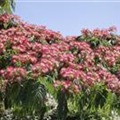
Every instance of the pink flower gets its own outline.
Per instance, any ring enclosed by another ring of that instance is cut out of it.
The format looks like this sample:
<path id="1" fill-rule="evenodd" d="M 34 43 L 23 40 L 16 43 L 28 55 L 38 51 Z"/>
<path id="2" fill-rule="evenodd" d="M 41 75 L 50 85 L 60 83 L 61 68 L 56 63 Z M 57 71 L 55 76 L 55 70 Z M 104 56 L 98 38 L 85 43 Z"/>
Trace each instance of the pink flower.
<path id="1" fill-rule="evenodd" d="M 6 51 L 5 48 L 4 44 L 2 43 L 0 43 L 0 54 L 4 53 Z"/>
<path id="2" fill-rule="evenodd" d="M 61 81 L 57 80 L 56 80 L 53 85 L 55 88 L 56 88 L 62 84 Z"/>
<path id="3" fill-rule="evenodd" d="M 68 81 L 63 81 L 62 83 L 65 89 L 68 89 L 70 87 L 71 83 L 71 81 L 66 80 Z"/>
<path id="4" fill-rule="evenodd" d="M 7 69 L 3 71 L 2 69 L 1 74 L 1 75 L 3 78 L 3 79 L 7 80 L 12 83 L 15 82 L 19 82 L 23 80 L 27 77 L 27 73 L 26 70 L 20 67 L 7 67 Z"/>
<path id="5" fill-rule="evenodd" d="M 87 29 L 82 29 L 81 32 L 83 35 L 84 36 L 86 37 L 87 36 L 91 35 L 91 31 Z"/>
<path id="6" fill-rule="evenodd" d="M 117 28 L 115 26 L 111 26 L 111 28 L 110 26 L 108 30 L 111 32 L 117 32 Z"/>

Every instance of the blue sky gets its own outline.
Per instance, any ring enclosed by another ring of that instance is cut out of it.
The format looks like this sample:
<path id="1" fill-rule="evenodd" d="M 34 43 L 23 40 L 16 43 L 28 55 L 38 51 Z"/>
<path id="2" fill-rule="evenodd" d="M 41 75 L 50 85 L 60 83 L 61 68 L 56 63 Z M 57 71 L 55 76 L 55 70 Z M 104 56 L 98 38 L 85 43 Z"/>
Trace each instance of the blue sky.
<path id="1" fill-rule="evenodd" d="M 62 2 L 63 0 L 56 2 L 54 2 L 50 0 L 17 0 L 16 5 L 16 9 L 15 14 L 21 17 L 22 19 L 23 20 L 28 22 L 31 23 L 39 25 L 45 25 L 46 27 L 55 31 L 60 31 L 64 36 L 73 35 L 80 35 L 80 32 L 82 28 L 87 28 L 91 29 L 98 28 L 107 28 L 110 26 L 115 25 L 118 29 L 119 34 L 120 32 L 120 2 L 109 2 L 113 0 L 110 0 L 105 2 L 104 0 L 100 2 L 101 1 L 95 2 L 90 2 L 90 0 L 87 1 L 89 2 L 76 2 L 78 1 L 74 2 L 71 0 Z M 87 0 L 83 0 L 85 1 Z"/>

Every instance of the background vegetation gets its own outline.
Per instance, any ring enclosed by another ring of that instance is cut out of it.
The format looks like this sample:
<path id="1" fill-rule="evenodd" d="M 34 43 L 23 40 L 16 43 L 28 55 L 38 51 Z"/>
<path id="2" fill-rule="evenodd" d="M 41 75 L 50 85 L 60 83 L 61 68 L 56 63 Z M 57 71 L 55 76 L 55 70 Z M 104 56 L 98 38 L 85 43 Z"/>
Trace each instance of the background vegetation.
<path id="1" fill-rule="evenodd" d="M 0 119 L 5 120 L 13 119 L 20 120 L 29 119 L 33 120 L 37 119 L 42 120 L 48 119 L 55 120 L 53 119 L 64 120 L 111 120 L 116 119 L 115 116 L 119 117 L 120 111 L 120 43 L 120 37 L 117 33 L 117 29 L 113 26 L 107 29 L 102 30 L 98 29 L 93 30 L 83 29 L 80 36 L 63 37 L 61 34 L 45 28 L 44 26 L 37 26 L 25 23 L 26 22 L 21 21 L 19 17 L 12 14 L 10 14 L 14 8 L 15 3 L 11 0 L 12 1 L 1 1 L 0 6 L 1 6 L 0 27 Z"/>

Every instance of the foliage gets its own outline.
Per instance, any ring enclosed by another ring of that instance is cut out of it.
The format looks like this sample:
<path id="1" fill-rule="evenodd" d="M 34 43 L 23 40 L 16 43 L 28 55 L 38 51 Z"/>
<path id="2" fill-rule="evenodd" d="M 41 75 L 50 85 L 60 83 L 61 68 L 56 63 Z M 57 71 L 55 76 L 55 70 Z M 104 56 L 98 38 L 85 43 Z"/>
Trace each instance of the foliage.
<path id="1" fill-rule="evenodd" d="M 8 13 L 12 13 L 12 10 L 15 10 L 15 1 L 13 0 L 1 0 L 0 3 L 0 15 L 1 15 L 6 12 Z"/>
<path id="2" fill-rule="evenodd" d="M 22 117 L 29 115 L 36 115 L 37 113 L 42 120 L 45 110 L 45 104 L 44 104 L 46 92 L 45 88 L 42 84 L 41 85 L 39 81 L 27 80 L 25 81 L 23 81 L 20 85 L 19 83 L 9 84 L 6 90 L 5 99 L 5 108 L 7 109 L 12 107 L 13 108 L 13 112 L 19 116 L 19 118 Z"/>
<path id="3" fill-rule="evenodd" d="M 67 98 L 66 93 L 64 93 L 60 91 L 58 93 L 58 99 L 57 97 L 58 101 L 58 105 L 57 110 L 58 114 L 57 112 L 58 118 L 60 120 L 65 120 L 67 116 L 68 109 L 67 104 Z"/>
<path id="4" fill-rule="evenodd" d="M 3 105 L 3 108 L 6 110 L 10 109 L 16 117 L 24 117 L 28 115 L 35 116 L 37 115 L 42 120 L 44 114 L 48 112 L 46 106 L 46 103 L 48 99 L 46 95 L 52 95 L 58 104 L 55 111 L 56 117 L 60 120 L 70 120 L 70 118 L 78 120 L 94 119 L 101 120 L 104 118 L 109 120 L 113 116 L 112 112 L 115 112 L 119 114 L 120 102 L 120 37 L 117 35 L 115 27 L 111 27 L 107 29 L 102 30 L 98 29 L 93 30 L 83 29 L 80 36 L 72 37 L 63 37 L 60 33 L 52 31 L 47 29 L 43 26 L 39 26 L 28 24 L 20 20 L 17 16 L 13 15 L 3 14 L 0 18 L 0 100 Z"/>
<path id="5" fill-rule="evenodd" d="M 95 87 L 88 89 L 87 89 L 81 93 L 79 100 L 79 118 L 80 120 L 82 119 L 89 120 L 87 119 L 91 120 L 96 119 L 100 120 L 104 118 L 106 119 L 110 119 L 111 115 L 112 108 L 114 101 L 114 94 L 112 93 L 108 90 L 107 90 L 105 86 L 101 85 L 96 85 Z"/>

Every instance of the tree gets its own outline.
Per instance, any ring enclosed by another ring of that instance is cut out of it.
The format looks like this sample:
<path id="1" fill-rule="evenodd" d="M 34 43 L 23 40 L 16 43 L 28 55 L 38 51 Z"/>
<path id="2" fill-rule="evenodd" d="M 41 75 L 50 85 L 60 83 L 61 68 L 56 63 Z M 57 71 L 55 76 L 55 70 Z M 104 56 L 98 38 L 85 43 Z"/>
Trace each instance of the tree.
<path id="1" fill-rule="evenodd" d="M 13 0 L 0 0 L 0 15 L 2 15 L 4 13 L 8 13 L 8 14 L 12 13 L 15 9 L 15 1 Z"/>

